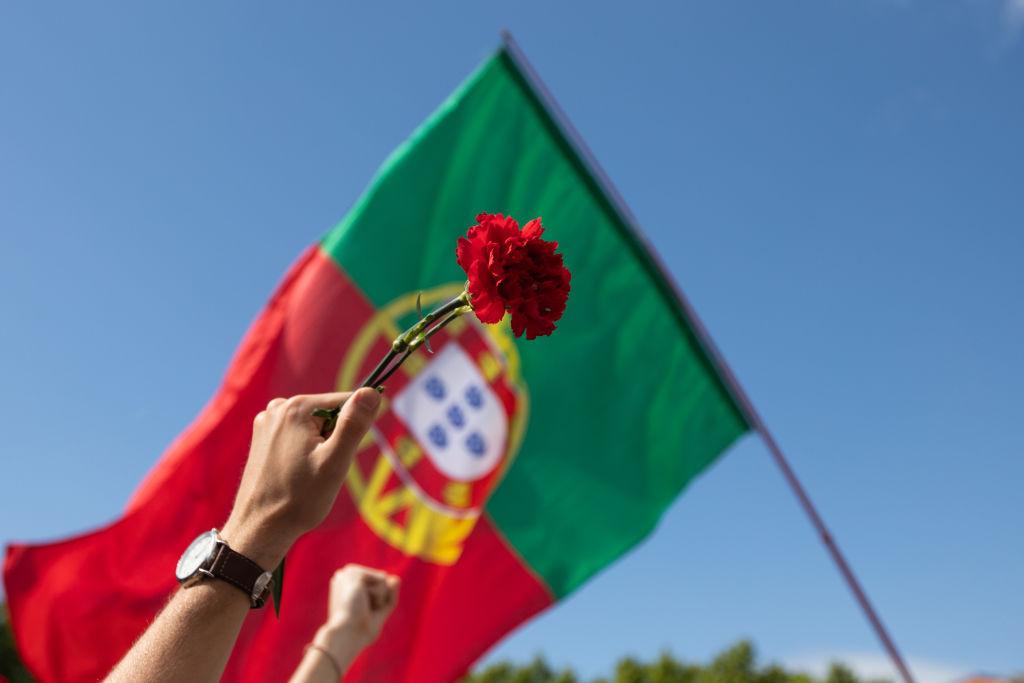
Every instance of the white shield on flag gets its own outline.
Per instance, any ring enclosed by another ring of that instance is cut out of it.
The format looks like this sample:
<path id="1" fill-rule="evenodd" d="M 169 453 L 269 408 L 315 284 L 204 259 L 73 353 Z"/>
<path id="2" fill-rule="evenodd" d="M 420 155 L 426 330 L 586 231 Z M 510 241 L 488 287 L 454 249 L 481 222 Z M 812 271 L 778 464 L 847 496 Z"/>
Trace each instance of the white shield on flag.
<path id="1" fill-rule="evenodd" d="M 394 398 L 393 411 L 407 426 L 437 468 L 453 481 L 474 481 L 490 473 L 499 462 L 504 451 L 508 428 L 506 413 L 473 362 L 458 344 L 449 344 Z"/>

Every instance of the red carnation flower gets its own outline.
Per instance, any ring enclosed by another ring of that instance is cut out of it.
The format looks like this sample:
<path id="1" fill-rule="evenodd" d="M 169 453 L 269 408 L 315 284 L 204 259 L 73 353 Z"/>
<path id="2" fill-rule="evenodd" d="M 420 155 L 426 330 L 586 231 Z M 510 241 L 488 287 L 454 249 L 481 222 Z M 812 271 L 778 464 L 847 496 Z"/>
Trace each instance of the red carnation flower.
<path id="1" fill-rule="evenodd" d="M 485 323 L 499 323 L 507 310 L 511 315 L 511 327 L 517 338 L 525 332 L 528 339 L 551 334 L 564 311 L 570 288 L 570 271 L 564 266 L 562 254 L 556 253 L 558 243 L 541 239 L 544 230 L 539 217 L 530 221 L 521 230 L 513 218 L 497 214 L 481 214 L 476 217 L 477 223 L 468 229 L 467 237 L 459 238 L 456 251 L 457 261 L 466 273 L 471 303 L 478 318 Z"/>

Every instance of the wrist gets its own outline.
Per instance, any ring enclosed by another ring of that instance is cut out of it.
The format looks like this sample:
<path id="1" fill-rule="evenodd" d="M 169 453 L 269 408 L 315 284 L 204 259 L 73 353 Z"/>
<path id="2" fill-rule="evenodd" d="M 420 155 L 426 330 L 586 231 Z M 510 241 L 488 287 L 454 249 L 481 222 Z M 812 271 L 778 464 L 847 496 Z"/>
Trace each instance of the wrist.
<path id="1" fill-rule="evenodd" d="M 232 550 L 245 556 L 267 571 L 272 571 L 280 564 L 291 545 L 293 541 L 284 538 L 262 525 L 236 521 L 233 516 L 224 525 L 219 534 Z"/>
<path id="2" fill-rule="evenodd" d="M 349 666 L 363 648 L 350 625 L 344 622 L 335 622 L 329 621 L 319 628 L 312 642 L 317 645 L 329 651 L 343 670 L 347 670 Z"/>

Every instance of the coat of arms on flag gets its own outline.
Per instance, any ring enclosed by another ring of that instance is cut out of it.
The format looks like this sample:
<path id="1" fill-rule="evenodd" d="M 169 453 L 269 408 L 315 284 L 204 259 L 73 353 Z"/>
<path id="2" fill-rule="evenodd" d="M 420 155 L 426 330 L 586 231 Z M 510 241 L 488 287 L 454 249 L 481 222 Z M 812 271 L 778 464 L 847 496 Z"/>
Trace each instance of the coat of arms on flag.
<path id="1" fill-rule="evenodd" d="M 482 325 L 469 315 L 454 322 L 433 340 L 434 353 L 414 356 L 389 381 L 384 410 L 357 455 L 347 486 L 365 522 L 384 540 L 401 551 L 440 565 L 456 563 L 489 495 L 501 479 L 521 441 L 526 415 L 526 390 L 518 372 L 518 354 L 506 325 Z M 346 386 L 376 358 L 367 352 L 389 342 L 401 319 L 413 310 L 416 293 L 400 297 L 368 320 L 343 362 L 337 384 Z M 462 283 L 436 289 L 427 296 L 432 301 L 460 288 Z"/>

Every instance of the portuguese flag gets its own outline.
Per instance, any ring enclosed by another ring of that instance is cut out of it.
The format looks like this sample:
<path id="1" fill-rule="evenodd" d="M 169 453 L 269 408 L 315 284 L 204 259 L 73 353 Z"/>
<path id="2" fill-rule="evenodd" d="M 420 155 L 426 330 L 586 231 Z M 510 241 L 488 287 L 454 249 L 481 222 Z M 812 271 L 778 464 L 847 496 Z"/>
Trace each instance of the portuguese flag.
<path id="1" fill-rule="evenodd" d="M 16 642 L 27 665 L 41 681 L 92 681 L 106 674 L 175 590 L 174 564 L 193 536 L 226 520 L 249 447 L 252 419 L 273 397 L 353 388 L 381 356 L 398 332 L 416 319 L 417 294 L 426 308 L 460 293 L 465 278 L 455 260 L 455 241 L 484 210 L 526 219 L 542 215 L 547 237 L 558 241 L 573 276 L 568 308 L 554 335 L 530 341 L 513 337 L 506 323 L 486 327 L 466 315 L 433 338 L 434 353 L 417 352 L 387 384 L 385 411 L 363 443 L 333 511 L 321 527 L 302 538 L 289 553 L 280 620 L 268 609 L 250 613 L 225 676 L 226 681 L 285 681 L 326 613 L 327 581 L 335 569 L 351 561 L 399 573 L 403 579 L 401 600 L 379 641 L 358 659 L 346 680 L 453 682 L 505 633 L 564 597 L 648 535 L 678 493 L 749 427 L 669 281 L 597 178 L 512 47 L 505 47 L 479 67 L 384 164 L 369 188 L 338 226 L 297 260 L 243 339 L 218 392 L 143 481 L 119 521 L 91 533 L 48 545 L 13 545 L 7 549 L 4 577 Z"/>

